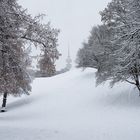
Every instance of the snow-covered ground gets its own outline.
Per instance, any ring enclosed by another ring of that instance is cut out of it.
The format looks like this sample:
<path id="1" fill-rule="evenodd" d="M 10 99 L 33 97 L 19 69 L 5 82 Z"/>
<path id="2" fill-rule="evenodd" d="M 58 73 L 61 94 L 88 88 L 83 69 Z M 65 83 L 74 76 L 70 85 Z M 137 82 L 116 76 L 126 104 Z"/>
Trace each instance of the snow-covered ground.
<path id="1" fill-rule="evenodd" d="M 89 69 L 83 72 L 80 70 L 73 70 L 64 74 L 56 76 L 51 78 L 37 79 L 33 82 L 33 88 L 31 96 L 13 99 L 14 98 L 9 98 L 7 110 L 9 110 L 5 113 L 0 113 L 0 140 L 140 140 L 140 97 L 138 97 L 137 90 L 131 85 L 122 83 L 115 86 L 114 88 L 110 89 L 107 84 L 101 86 L 95 87 L 95 72 L 93 69 Z"/>

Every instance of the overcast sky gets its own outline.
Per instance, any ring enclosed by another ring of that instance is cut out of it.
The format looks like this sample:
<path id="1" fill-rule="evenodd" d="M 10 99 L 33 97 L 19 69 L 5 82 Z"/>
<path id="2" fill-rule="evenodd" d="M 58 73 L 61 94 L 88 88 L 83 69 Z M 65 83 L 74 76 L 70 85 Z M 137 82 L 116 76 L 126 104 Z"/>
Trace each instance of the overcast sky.
<path id="1" fill-rule="evenodd" d="M 59 36 L 59 45 L 58 50 L 59 48 L 60 53 L 62 53 L 62 57 L 60 59 L 57 64 L 59 68 L 65 66 L 65 60 L 67 56 L 67 54 L 68 44 L 70 47 L 71 56 L 74 62 L 75 60 L 77 51 L 81 46 L 82 48 L 82 42 L 87 39 L 88 35 L 89 37 L 89 32 L 93 26 L 101 23 L 100 18 L 99 11 L 101 11 L 106 7 L 107 3 L 111 1 L 112 0 L 19 0 L 19 3 L 25 8 L 27 8 L 30 14 L 35 15 L 42 13 L 46 14 L 46 19 L 45 17 L 44 21 L 51 21 L 53 27 L 60 28 L 61 32 Z"/>

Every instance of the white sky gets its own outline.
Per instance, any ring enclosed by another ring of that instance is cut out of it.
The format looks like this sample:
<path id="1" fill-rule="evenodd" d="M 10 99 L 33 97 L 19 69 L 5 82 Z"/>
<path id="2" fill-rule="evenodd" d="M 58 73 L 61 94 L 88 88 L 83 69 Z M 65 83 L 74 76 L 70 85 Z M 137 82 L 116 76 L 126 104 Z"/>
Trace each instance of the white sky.
<path id="1" fill-rule="evenodd" d="M 112 0 L 19 0 L 19 3 L 25 8 L 27 8 L 30 14 L 35 15 L 42 13 L 46 14 L 46 19 L 45 17 L 44 21 L 51 21 L 53 27 L 59 28 L 62 31 L 59 35 L 59 45 L 58 49 L 62 55 L 57 63 L 57 67 L 60 68 L 65 66 L 65 60 L 67 56 L 67 51 L 68 45 L 69 43 L 72 60 L 75 61 L 77 51 L 81 46 L 82 48 L 82 42 L 87 39 L 88 35 L 89 37 L 89 32 L 93 26 L 101 23 L 100 18 L 99 11 L 101 11 L 106 7 L 107 3 L 111 1 Z"/>

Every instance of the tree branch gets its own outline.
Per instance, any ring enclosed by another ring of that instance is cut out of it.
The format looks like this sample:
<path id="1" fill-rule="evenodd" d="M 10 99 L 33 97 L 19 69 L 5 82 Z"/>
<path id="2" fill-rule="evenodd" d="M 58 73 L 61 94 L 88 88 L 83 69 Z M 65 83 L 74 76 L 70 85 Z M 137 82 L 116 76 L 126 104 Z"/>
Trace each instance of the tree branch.
<path id="1" fill-rule="evenodd" d="M 137 84 L 128 80 L 124 80 L 127 82 L 131 84 L 135 85 Z"/>

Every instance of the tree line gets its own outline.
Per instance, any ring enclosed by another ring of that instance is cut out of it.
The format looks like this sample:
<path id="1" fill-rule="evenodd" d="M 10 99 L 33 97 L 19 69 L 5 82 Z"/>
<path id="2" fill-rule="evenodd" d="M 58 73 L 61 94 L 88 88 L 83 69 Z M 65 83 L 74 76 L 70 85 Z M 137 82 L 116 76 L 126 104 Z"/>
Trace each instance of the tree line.
<path id="1" fill-rule="evenodd" d="M 140 94 L 140 84 L 139 80 L 140 72 L 140 1 L 138 0 L 112 0 L 103 11 L 100 12 L 101 19 L 102 23 L 101 25 L 95 26 L 91 29 L 90 35 L 87 41 L 83 43 L 83 47 L 78 51 L 77 55 L 76 64 L 77 62 L 77 67 L 81 68 L 85 68 L 89 67 L 97 69 L 96 76 L 96 81 L 97 85 L 98 85 L 105 82 L 109 80 L 110 81 L 110 85 L 112 86 L 118 82 L 127 82 L 136 86 Z"/>
<path id="2" fill-rule="evenodd" d="M 42 58 L 39 62 L 39 65 L 41 69 L 46 70 L 50 73 L 54 73 L 55 71 L 55 62 L 59 57 L 59 53 L 57 49 L 58 42 L 58 38 L 59 30 L 51 27 L 50 23 L 44 24 L 41 23 L 42 19 L 44 15 L 40 15 L 33 17 L 21 6 L 17 3 L 17 0 L 0 0 L 0 95 L 3 95 L 2 109 L 1 111 L 5 111 L 6 104 L 6 100 L 8 95 L 17 96 L 21 96 L 22 94 L 26 94 L 28 95 L 31 90 L 31 86 L 30 85 L 31 81 L 32 81 L 28 72 L 28 67 L 31 63 L 27 47 L 31 44 L 36 47 L 40 47 L 40 48 L 42 52 Z"/>

